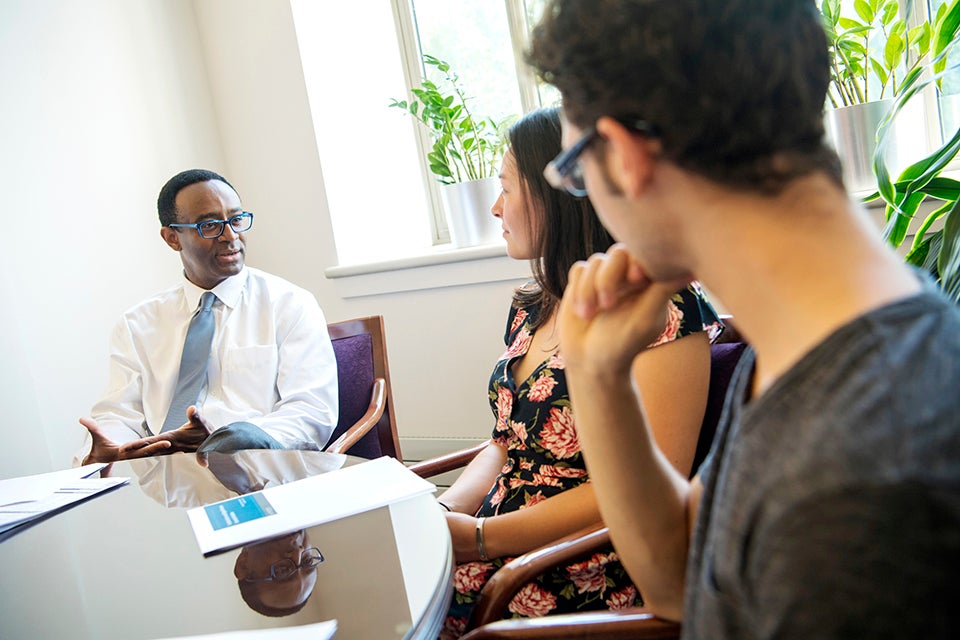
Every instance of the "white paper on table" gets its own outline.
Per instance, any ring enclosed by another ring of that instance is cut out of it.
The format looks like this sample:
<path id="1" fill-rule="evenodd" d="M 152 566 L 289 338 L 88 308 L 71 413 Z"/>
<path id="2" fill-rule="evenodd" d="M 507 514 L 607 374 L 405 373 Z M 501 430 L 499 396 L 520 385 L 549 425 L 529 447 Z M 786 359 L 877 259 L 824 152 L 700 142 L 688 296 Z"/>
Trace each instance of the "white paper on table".
<path id="1" fill-rule="evenodd" d="M 0 480 L 0 507 L 13 502 L 27 500 L 35 500 L 45 497 L 63 483 L 91 476 L 105 467 L 107 463 L 96 463 L 80 467 L 40 474 Z"/>
<path id="2" fill-rule="evenodd" d="M 119 485 L 127 483 L 129 479 L 124 477 L 93 478 L 89 477 L 107 465 L 98 463 L 76 468 L 29 476 L 13 478 L 0 481 L 0 534 L 32 520 L 63 509 L 76 502 L 81 501 Z"/>
<path id="3" fill-rule="evenodd" d="M 188 510 L 188 516 L 201 551 L 205 556 L 256 541 L 270 538 L 375 509 L 415 496 L 436 491 L 435 485 L 419 477 L 396 459 L 385 456 L 378 459 L 253 493 Z"/>
<path id="4" fill-rule="evenodd" d="M 284 627 L 226 632 L 204 635 L 187 636 L 164 639 L 165 640 L 251 640 L 261 638 L 266 638 L 286 640 L 328 640 L 333 637 L 337 629 L 337 619 L 323 622 L 293 627 Z"/>

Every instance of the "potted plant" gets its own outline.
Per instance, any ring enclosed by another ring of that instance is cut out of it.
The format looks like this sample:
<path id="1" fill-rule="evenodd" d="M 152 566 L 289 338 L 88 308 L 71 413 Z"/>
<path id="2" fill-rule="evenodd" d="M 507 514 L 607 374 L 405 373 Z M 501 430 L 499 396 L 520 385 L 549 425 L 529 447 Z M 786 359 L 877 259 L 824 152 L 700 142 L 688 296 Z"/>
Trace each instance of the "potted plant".
<path id="1" fill-rule="evenodd" d="M 909 11 L 911 0 L 902 7 L 899 0 L 857 0 L 854 4 L 855 16 L 841 16 L 841 0 L 821 0 L 820 9 L 829 43 L 831 59 L 830 108 L 825 111 L 825 127 L 844 163 L 845 177 L 851 192 L 869 191 L 873 186 L 872 160 L 876 146 L 876 134 L 880 123 L 889 112 L 907 77 L 939 56 L 955 38 L 960 20 L 960 7 L 957 0 L 941 5 L 936 15 L 911 29 L 907 29 L 903 8 Z M 922 108 L 917 102 L 912 116 L 898 121 L 900 144 L 921 145 L 916 148 L 898 148 L 891 138 L 886 154 L 894 165 L 904 164 L 900 157 L 915 157 L 925 152 L 925 125 Z"/>
<path id="2" fill-rule="evenodd" d="M 470 100 L 461 86 L 459 77 L 446 62 L 428 54 L 423 54 L 424 65 L 435 68 L 443 77 L 439 84 L 424 77 L 420 87 L 411 90 L 413 97 L 408 100 L 392 100 L 389 106 L 408 112 L 429 134 L 433 146 L 426 156 L 430 171 L 437 177 L 453 244 L 463 246 L 493 242 L 500 238 L 500 227 L 490 213 L 490 209 L 497 196 L 499 185 L 497 177 L 506 142 L 501 132 L 502 126 L 489 117 L 479 117 L 470 110 Z"/>
<path id="3" fill-rule="evenodd" d="M 887 166 L 886 152 L 889 145 L 893 126 L 908 101 L 932 83 L 938 85 L 945 74 L 960 69 L 960 63 L 951 68 L 945 68 L 947 55 L 957 42 L 952 38 L 929 64 L 934 73 L 925 78 L 923 66 L 914 67 L 906 76 L 891 110 L 881 124 L 877 134 L 878 142 L 873 162 L 877 183 L 877 191 L 866 197 L 865 201 L 881 199 L 886 203 L 884 237 L 894 248 L 899 248 L 907 238 L 909 226 L 928 198 L 935 203 L 925 208 L 927 214 L 915 233 L 912 244 L 906 254 L 906 261 L 930 272 L 947 295 L 956 302 L 960 302 L 960 181 L 943 174 L 960 150 L 960 127 L 934 152 L 903 170 L 896 180 L 892 179 Z M 943 227 L 935 231 L 930 231 L 936 222 L 943 219 Z"/>

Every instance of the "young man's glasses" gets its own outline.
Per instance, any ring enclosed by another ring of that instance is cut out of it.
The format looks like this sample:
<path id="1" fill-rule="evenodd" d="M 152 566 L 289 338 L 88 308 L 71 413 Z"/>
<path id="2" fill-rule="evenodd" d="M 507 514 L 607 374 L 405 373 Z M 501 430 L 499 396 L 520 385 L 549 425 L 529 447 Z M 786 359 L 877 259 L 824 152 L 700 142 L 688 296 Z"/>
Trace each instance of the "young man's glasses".
<path id="1" fill-rule="evenodd" d="M 220 237 L 223 233 L 226 225 L 229 224 L 232 230 L 236 233 L 241 233 L 247 231 L 252 228 L 253 220 L 253 213 L 249 212 L 244 212 L 231 217 L 226 220 L 209 220 L 193 224 L 179 223 L 172 223 L 166 226 L 177 228 L 194 228 L 202 238 L 211 239 Z"/>
<path id="2" fill-rule="evenodd" d="M 289 558 L 284 558 L 274 563 L 270 567 L 270 576 L 265 578 L 243 578 L 247 582 L 254 582 L 285 581 L 291 579 L 300 569 L 310 569 L 316 567 L 325 560 L 322 554 L 316 547 L 310 547 L 301 552 L 300 561 L 296 562 Z"/>
<path id="3" fill-rule="evenodd" d="M 563 190 L 576 197 L 583 197 L 587 196 L 582 169 L 580 165 L 579 158 L 583 152 L 599 135 L 596 129 L 593 125 L 570 147 L 559 154 L 548 164 L 543 173 L 544 177 L 552 187 Z M 642 134 L 655 137 L 659 135 L 657 128 L 652 124 L 642 120 L 628 120 L 622 121 L 618 120 L 622 124 Z"/>

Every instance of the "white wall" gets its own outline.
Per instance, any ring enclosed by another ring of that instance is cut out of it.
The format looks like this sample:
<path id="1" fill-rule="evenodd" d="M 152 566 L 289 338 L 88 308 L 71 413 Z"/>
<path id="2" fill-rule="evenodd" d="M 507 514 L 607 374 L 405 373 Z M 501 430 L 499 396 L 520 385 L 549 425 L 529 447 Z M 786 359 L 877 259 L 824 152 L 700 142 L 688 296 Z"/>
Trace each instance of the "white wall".
<path id="1" fill-rule="evenodd" d="M 337 262 L 289 5 L 281 0 L 6 0 L 0 4 L 0 163 L 7 243 L 0 255 L 0 324 L 1 478 L 65 467 L 82 437 L 77 418 L 87 412 L 105 385 L 108 333 L 119 314 L 140 299 L 177 281 L 180 262 L 159 239 L 155 197 L 166 178 L 187 167 L 205 167 L 222 172 L 239 188 L 245 206 L 259 214 L 249 240 L 248 264 L 279 274 L 315 292 L 330 321 L 371 314 L 384 314 L 401 437 L 408 439 L 441 437 L 484 438 L 492 426 L 484 392 L 490 368 L 500 349 L 504 318 L 513 282 L 506 281 L 343 298 L 345 285 L 327 280 L 322 271 Z"/>

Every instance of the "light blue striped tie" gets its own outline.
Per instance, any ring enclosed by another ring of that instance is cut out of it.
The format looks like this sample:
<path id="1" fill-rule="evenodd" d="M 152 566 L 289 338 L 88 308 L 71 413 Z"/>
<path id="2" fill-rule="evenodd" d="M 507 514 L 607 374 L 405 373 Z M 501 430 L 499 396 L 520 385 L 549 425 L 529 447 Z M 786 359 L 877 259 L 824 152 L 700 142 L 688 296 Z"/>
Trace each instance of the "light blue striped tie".
<path id="1" fill-rule="evenodd" d="M 189 406 L 195 404 L 205 379 L 215 325 L 215 320 L 212 308 L 217 298 L 212 292 L 207 291 L 201 297 L 199 310 L 192 319 L 188 328 L 181 358 L 178 380 L 171 405 L 160 433 L 179 428 L 187 422 L 186 411 Z"/>

